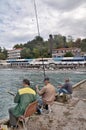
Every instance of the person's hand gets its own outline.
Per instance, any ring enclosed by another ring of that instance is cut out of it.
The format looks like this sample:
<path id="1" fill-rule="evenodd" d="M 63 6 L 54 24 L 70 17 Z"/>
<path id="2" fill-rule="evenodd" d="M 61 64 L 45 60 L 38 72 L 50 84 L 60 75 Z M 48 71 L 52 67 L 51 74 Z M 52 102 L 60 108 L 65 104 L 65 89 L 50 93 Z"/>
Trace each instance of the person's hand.
<path id="1" fill-rule="evenodd" d="M 62 86 L 58 86 L 58 88 L 62 88 Z"/>
<path id="2" fill-rule="evenodd" d="M 38 89 L 38 85 L 36 85 L 36 89 Z"/>

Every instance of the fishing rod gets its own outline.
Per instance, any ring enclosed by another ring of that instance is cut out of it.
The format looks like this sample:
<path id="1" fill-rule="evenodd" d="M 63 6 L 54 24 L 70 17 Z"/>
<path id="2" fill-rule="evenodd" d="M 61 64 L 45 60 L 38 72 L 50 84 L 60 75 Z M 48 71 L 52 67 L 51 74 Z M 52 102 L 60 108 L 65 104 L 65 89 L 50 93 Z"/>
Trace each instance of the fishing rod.
<path id="1" fill-rule="evenodd" d="M 53 43 L 53 39 L 52 34 L 49 35 L 50 47 L 50 54 L 52 58 L 52 53 Z M 42 62 L 44 75 L 44 79 L 46 77 L 45 70 L 45 66 L 44 62 L 43 57 L 42 58 Z M 42 56 L 42 52 L 41 55 Z"/>
<path id="2" fill-rule="evenodd" d="M 38 33 L 38 36 L 40 36 L 39 26 L 38 17 L 37 11 L 36 4 L 35 0 L 34 1 L 34 7 L 36 20 Z"/>
<path id="3" fill-rule="evenodd" d="M 38 16 L 37 11 L 36 2 L 37 1 L 33 0 L 34 2 L 34 7 L 36 20 L 38 33 L 38 36 L 40 36 L 39 25 Z M 42 58 L 43 71 L 44 79 L 46 75 L 45 72 L 45 67 L 43 57 Z"/>
<path id="4" fill-rule="evenodd" d="M 13 92 L 9 91 L 6 92 L 13 96 L 15 96 L 15 94 Z"/>
<path id="5" fill-rule="evenodd" d="M 0 92 L 4 93 L 2 92 L 8 93 L 13 96 L 17 95 L 16 94 L 9 90 L 5 89 L 5 90 Z"/>
<path id="6" fill-rule="evenodd" d="M 42 61 L 43 69 L 44 79 L 46 77 L 45 70 L 45 66 L 44 61 L 42 56 Z"/>

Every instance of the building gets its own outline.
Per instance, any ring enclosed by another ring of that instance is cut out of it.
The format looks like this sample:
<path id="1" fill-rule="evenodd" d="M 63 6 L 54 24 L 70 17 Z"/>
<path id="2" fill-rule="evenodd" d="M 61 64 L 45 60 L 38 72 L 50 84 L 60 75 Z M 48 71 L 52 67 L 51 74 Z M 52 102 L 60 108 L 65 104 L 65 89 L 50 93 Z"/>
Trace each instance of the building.
<path id="1" fill-rule="evenodd" d="M 54 49 L 52 52 L 52 58 L 59 57 L 63 57 L 67 52 L 71 52 L 74 56 L 80 56 L 81 50 L 80 48 L 61 48 L 57 49 Z"/>
<path id="2" fill-rule="evenodd" d="M 20 54 L 22 49 L 21 48 L 17 48 L 19 49 L 8 50 L 8 59 L 21 59 L 21 55 Z"/>

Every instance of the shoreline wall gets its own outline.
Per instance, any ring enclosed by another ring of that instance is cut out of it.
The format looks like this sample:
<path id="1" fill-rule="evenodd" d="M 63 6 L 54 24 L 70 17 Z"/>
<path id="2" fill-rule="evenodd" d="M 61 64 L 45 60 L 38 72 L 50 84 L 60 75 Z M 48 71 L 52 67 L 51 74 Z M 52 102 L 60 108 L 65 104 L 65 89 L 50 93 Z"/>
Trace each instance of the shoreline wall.
<path id="1" fill-rule="evenodd" d="M 73 89 L 78 88 L 76 87 L 80 87 L 78 86 L 86 82 L 86 79 L 85 79 L 83 80 L 82 80 L 74 85 L 73 84 Z M 0 124 L 2 124 L 8 121 L 8 119 L 0 119 Z"/>
<path id="2" fill-rule="evenodd" d="M 85 83 L 86 81 L 86 79 L 83 80 L 79 82 L 74 85 L 73 84 L 73 89 L 77 88 L 77 87 L 83 83 Z"/>

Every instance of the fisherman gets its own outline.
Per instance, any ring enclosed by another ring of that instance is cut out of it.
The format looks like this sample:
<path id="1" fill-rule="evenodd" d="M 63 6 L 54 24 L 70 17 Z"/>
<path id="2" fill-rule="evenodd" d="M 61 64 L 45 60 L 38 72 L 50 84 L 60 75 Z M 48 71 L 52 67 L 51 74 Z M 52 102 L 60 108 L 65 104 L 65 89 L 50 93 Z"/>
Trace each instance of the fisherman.
<path id="1" fill-rule="evenodd" d="M 35 101 L 37 96 L 36 97 L 36 92 L 31 88 L 30 87 L 30 81 L 28 79 L 24 79 L 23 82 L 23 88 L 19 89 L 14 99 L 14 103 L 18 103 L 17 104 L 14 108 L 10 108 L 9 111 L 10 126 L 15 127 L 16 127 L 17 120 L 19 116 L 23 115 L 27 106 L 31 103 Z"/>
<path id="2" fill-rule="evenodd" d="M 60 85 L 60 89 L 58 91 L 60 95 L 67 94 L 72 94 L 72 84 L 70 82 L 69 78 L 67 78 L 66 77 L 65 82 L 61 87 Z"/>
<path id="3" fill-rule="evenodd" d="M 42 100 L 38 102 L 40 103 L 38 104 L 44 105 L 46 110 L 50 111 L 49 110 L 48 106 L 49 108 L 49 104 L 50 105 L 54 102 L 56 93 L 56 89 L 55 88 L 50 82 L 48 77 L 47 76 L 44 80 L 44 83 L 45 85 L 40 91 L 37 84 L 36 87 L 36 91 L 42 98 Z"/>

